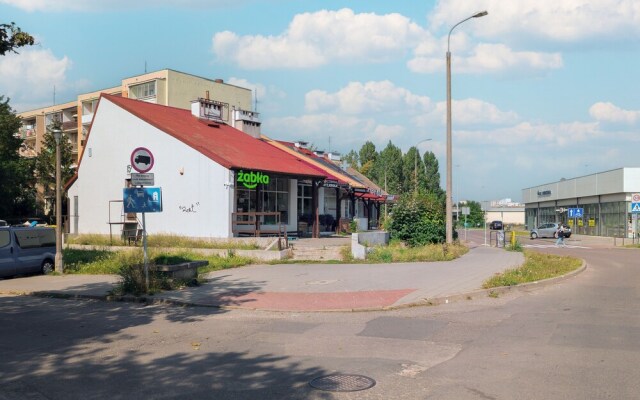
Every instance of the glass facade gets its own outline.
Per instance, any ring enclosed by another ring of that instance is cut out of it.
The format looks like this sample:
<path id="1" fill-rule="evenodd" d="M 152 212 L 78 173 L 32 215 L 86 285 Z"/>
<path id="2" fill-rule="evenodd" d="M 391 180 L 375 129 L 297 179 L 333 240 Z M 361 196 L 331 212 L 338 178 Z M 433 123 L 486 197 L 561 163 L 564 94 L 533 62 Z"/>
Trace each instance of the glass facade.
<path id="1" fill-rule="evenodd" d="M 258 185 L 253 189 L 246 188 L 242 183 L 236 182 L 236 212 L 280 212 L 280 222 L 284 224 L 289 224 L 289 179 L 280 177 L 270 177 L 268 183 Z M 263 216 L 261 220 L 262 224 L 275 224 L 276 220 L 276 216 Z M 250 220 L 249 216 L 241 216 L 238 220 Z"/>
<path id="2" fill-rule="evenodd" d="M 633 220 L 630 211 L 630 203 L 623 201 L 610 202 L 567 205 L 555 207 L 526 208 L 525 213 L 525 218 L 528 230 L 545 223 L 560 222 L 569 225 L 574 233 L 585 235 L 615 237 L 627 237 L 629 232 L 633 231 Z M 580 218 L 568 218 L 566 208 L 583 208 L 583 216 Z M 563 212 L 558 211 L 562 208 Z"/>

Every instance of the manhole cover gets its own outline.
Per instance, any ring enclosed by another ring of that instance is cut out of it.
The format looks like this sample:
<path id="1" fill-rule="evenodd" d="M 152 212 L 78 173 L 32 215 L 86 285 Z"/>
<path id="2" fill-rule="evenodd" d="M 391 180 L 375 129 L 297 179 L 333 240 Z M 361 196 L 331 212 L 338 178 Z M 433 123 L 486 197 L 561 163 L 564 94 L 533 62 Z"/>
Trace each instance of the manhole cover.
<path id="1" fill-rule="evenodd" d="M 349 392 L 365 390 L 375 386 L 376 381 L 371 378 L 362 375 L 346 374 L 335 374 L 316 378 L 309 382 L 310 386 L 316 389 L 327 391 L 342 392 Z"/>

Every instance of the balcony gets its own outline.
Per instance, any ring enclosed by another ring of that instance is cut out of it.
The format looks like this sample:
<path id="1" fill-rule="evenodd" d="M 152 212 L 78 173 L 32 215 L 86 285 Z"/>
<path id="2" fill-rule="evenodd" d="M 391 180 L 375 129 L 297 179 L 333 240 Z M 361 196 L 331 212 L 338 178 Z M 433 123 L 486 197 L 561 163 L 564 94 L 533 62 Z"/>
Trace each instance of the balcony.
<path id="1" fill-rule="evenodd" d="M 19 130 L 18 137 L 24 140 L 31 140 L 36 138 L 36 133 L 34 129 L 30 128 L 19 128 Z"/>
<path id="2" fill-rule="evenodd" d="M 62 123 L 62 130 L 65 131 L 77 131 L 78 128 L 77 123 L 76 121 L 68 121 Z"/>

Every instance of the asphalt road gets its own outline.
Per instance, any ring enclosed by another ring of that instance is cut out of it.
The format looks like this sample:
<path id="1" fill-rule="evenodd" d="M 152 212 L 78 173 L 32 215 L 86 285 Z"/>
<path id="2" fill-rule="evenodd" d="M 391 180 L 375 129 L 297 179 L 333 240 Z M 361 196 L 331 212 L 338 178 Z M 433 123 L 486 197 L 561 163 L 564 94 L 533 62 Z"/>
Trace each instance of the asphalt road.
<path id="1" fill-rule="evenodd" d="M 205 309 L 6 296 L 0 298 L 0 399 L 171 399 L 176 398 L 229 399 L 637 399 L 640 388 L 640 277 L 639 250 L 567 248 L 538 248 L 542 251 L 573 254 L 587 259 L 588 267 L 582 274 L 556 284 L 493 298 L 478 298 L 432 307 L 421 307 L 385 312 L 331 313 L 280 313 Z M 314 378 L 335 373 L 358 374 L 373 378 L 377 385 L 367 390 L 346 393 L 315 390 L 308 383 Z"/>

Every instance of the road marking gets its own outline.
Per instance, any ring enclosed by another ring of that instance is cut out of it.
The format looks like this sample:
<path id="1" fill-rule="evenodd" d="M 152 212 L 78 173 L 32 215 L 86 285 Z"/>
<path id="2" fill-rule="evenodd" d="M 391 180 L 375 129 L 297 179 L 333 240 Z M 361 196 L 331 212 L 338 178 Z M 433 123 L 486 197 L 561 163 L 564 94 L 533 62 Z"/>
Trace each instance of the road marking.
<path id="1" fill-rule="evenodd" d="M 536 248 L 555 248 L 562 247 L 564 246 L 557 246 L 554 244 L 543 245 L 533 244 L 524 244 L 523 247 Z M 564 247 L 569 248 L 573 248 L 590 249 L 590 247 L 581 246 L 573 245 L 565 245 Z"/>

